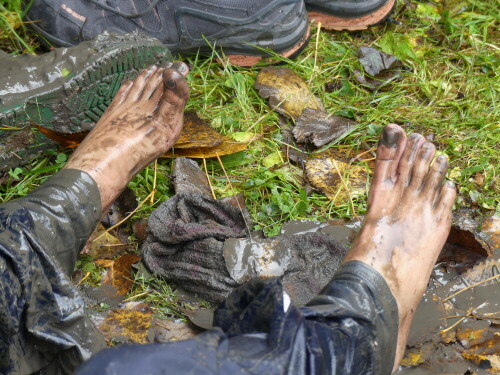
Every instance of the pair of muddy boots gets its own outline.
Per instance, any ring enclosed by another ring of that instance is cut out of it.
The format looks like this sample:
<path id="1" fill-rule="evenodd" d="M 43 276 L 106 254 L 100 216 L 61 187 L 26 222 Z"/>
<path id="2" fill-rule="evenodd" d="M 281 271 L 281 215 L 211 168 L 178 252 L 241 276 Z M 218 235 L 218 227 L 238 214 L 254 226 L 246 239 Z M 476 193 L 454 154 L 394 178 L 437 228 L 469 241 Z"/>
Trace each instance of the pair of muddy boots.
<path id="1" fill-rule="evenodd" d="M 305 47 L 309 37 L 309 17 L 321 22 L 325 28 L 356 30 L 379 23 L 386 18 L 394 6 L 395 0 L 366 0 L 348 1 L 326 0 L 303 0 L 140 0 L 34 0 L 27 14 L 29 23 L 47 44 L 63 47 L 41 56 L 12 56 L 1 54 L 3 71 L 0 77 L 0 172 L 20 166 L 54 144 L 31 125 L 59 133 L 71 134 L 90 130 L 110 103 L 123 80 L 133 79 L 143 67 L 172 59 L 171 53 L 193 54 L 198 53 L 208 55 L 221 52 L 234 64 L 245 66 L 252 65 L 273 53 L 292 58 Z"/>

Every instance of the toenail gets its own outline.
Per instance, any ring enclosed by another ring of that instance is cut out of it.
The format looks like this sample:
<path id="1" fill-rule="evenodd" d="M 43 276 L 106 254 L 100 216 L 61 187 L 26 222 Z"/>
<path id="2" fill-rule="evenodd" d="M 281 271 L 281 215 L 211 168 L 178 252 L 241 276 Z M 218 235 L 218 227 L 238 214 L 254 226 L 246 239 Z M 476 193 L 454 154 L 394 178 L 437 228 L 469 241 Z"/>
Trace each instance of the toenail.
<path id="1" fill-rule="evenodd" d="M 416 142 L 420 137 L 421 136 L 417 133 L 413 133 L 409 136 L 409 140 L 412 142 Z"/>
<path id="2" fill-rule="evenodd" d="M 446 181 L 446 185 L 447 187 L 454 188 L 455 186 L 455 184 L 451 181 L 447 180 L 449 181 Z"/>
<path id="3" fill-rule="evenodd" d="M 384 128 L 381 139 L 380 140 L 380 144 L 382 144 L 390 148 L 396 147 L 401 135 L 401 133 L 390 128 Z"/>
<path id="4" fill-rule="evenodd" d="M 165 61 L 167 62 L 162 63 L 162 67 L 167 68 L 169 68 L 174 64 L 170 61 Z"/>
<path id="5" fill-rule="evenodd" d="M 441 154 L 437 157 L 437 161 L 440 163 L 442 163 L 446 162 L 447 159 L 445 155 Z"/>
<path id="6" fill-rule="evenodd" d="M 152 65 L 148 70 L 150 72 L 154 71 L 158 69 L 156 65 Z"/>

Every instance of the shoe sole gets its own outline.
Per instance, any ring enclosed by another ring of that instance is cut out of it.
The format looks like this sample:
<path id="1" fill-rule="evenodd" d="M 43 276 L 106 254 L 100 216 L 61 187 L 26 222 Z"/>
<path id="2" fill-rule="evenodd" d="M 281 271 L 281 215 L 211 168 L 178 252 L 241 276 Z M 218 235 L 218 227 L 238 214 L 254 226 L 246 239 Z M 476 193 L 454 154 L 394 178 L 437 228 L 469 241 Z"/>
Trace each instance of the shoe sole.
<path id="1" fill-rule="evenodd" d="M 263 56 L 252 56 L 232 54 L 226 55 L 226 59 L 233 65 L 244 67 L 250 67 L 260 62 L 264 59 L 271 58 L 275 56 L 270 52 L 269 57 Z M 306 32 L 296 45 L 284 52 L 276 54 L 284 58 L 293 58 L 300 54 L 307 45 L 309 41 L 310 37 L 310 27 L 308 26 Z M 217 59 L 220 63 L 222 59 Z"/>
<path id="2" fill-rule="evenodd" d="M 157 42 L 148 45 L 147 41 L 141 45 L 130 42 L 122 47 L 114 44 L 111 53 L 104 53 L 102 57 L 97 56 L 91 64 L 86 64 L 82 70 L 73 75 L 63 84 L 56 87 L 48 87 L 46 92 L 30 97 L 20 106 L 3 111 L 0 116 L 0 171 L 4 171 L 21 165 L 41 154 L 43 150 L 56 147 L 54 143 L 40 134 L 31 124 L 59 133 L 71 134 L 91 130 L 111 102 L 123 81 L 134 79 L 144 67 L 154 64 L 159 64 L 172 58 L 168 49 Z"/>
<path id="3" fill-rule="evenodd" d="M 321 21 L 321 27 L 327 30 L 334 30 L 339 31 L 346 30 L 350 31 L 363 30 L 380 23 L 386 20 L 394 9 L 397 0 L 388 0 L 384 5 L 372 13 L 365 16 L 353 18 L 344 18 L 314 11 L 309 11 L 309 20 L 313 22 L 316 26 Z"/>

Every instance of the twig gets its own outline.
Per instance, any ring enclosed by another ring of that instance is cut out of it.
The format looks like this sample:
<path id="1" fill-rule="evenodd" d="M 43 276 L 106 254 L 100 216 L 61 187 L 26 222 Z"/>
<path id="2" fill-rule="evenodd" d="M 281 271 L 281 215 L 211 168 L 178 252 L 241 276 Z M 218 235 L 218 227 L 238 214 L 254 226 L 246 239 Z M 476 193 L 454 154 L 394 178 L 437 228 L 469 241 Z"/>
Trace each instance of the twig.
<path id="1" fill-rule="evenodd" d="M 471 285 L 449 296 L 442 300 L 442 302 L 444 302 L 467 290 L 475 287 L 482 284 L 495 279 L 500 278 L 500 274 L 498 275 L 496 275 L 484 280 Z"/>
<path id="2" fill-rule="evenodd" d="M 345 188 L 350 201 L 353 212 L 354 217 L 357 219 L 359 218 L 355 210 L 353 201 L 347 185 L 336 163 L 335 159 L 331 158 L 331 159 L 338 174 L 344 187 Z"/>
<path id="3" fill-rule="evenodd" d="M 156 191 L 157 172 L 157 158 L 154 163 L 154 173 L 153 186 L 152 191 Z M 154 194 L 151 194 L 150 202 L 151 206 L 154 202 Z"/>
<path id="4" fill-rule="evenodd" d="M 136 298 L 141 297 L 150 293 L 152 291 L 148 290 L 146 291 L 145 291 L 136 295 L 135 295 L 123 300 L 123 302 L 127 302 Z"/>
<path id="5" fill-rule="evenodd" d="M 241 213 L 247 229 L 249 234 L 250 241 L 252 241 L 251 233 L 249 225 L 245 217 L 245 215 L 243 209 L 240 204 L 239 200 L 236 198 L 235 200 Z M 233 192 L 235 191 L 229 178 L 221 159 L 217 152 L 216 151 L 216 156 L 220 164 L 228 182 L 230 187 Z"/>
<path id="6" fill-rule="evenodd" d="M 87 272 L 85 276 L 77 283 L 76 287 L 77 287 L 90 276 L 91 272 Z"/>
<path id="7" fill-rule="evenodd" d="M 156 191 L 157 190 L 152 190 L 148 196 L 142 201 L 140 202 L 138 206 L 123 219 L 119 222 L 106 230 L 97 237 L 94 240 L 94 241 L 104 235 L 104 233 L 107 233 L 124 223 L 126 221 L 138 211 L 145 203 L 152 196 L 153 196 Z"/>
<path id="8" fill-rule="evenodd" d="M 445 333 L 452 329 L 462 322 L 462 321 L 466 319 L 467 318 L 463 317 L 451 326 L 447 328 L 440 331 L 440 333 Z"/>
<path id="9" fill-rule="evenodd" d="M 207 168 L 206 159 L 207 158 L 203 158 L 203 163 L 207 180 L 212 194 L 212 197 L 214 200 L 217 199 L 215 195 L 215 193 L 209 177 Z"/>
<path id="10" fill-rule="evenodd" d="M 322 26 L 321 22 L 318 22 L 317 27 L 318 28 L 317 30 L 315 47 L 314 60 L 313 71 L 310 78 L 308 82 L 308 86 L 310 86 L 315 75 L 317 67 L 317 61 L 319 42 L 320 34 L 321 26 Z"/>

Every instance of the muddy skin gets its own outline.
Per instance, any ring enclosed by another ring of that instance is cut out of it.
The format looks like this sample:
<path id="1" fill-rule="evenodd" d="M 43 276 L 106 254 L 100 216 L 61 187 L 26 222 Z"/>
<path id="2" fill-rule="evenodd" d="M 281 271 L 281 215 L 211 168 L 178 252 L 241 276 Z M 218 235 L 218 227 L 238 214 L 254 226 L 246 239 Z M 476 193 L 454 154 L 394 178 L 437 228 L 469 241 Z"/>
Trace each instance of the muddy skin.
<path id="1" fill-rule="evenodd" d="M 106 111 L 93 129 L 74 153 L 64 168 L 81 170 L 88 173 L 96 182 L 100 191 L 103 211 L 111 204 L 134 176 L 152 161 L 170 149 L 177 139 L 182 129 L 184 108 L 189 96 L 189 90 L 185 78 L 189 68 L 183 63 L 175 63 L 166 68 L 151 67 L 142 71 L 134 81 L 125 82 Z"/>
<path id="2" fill-rule="evenodd" d="M 397 301 L 399 313 L 399 329 L 395 365 L 395 369 L 402 358 L 411 322 L 416 308 L 423 294 L 433 267 L 449 233 L 452 214 L 451 210 L 456 194 L 454 185 L 450 182 L 443 183 L 448 164 L 447 158 L 443 155 L 438 156 L 431 165 L 435 152 L 435 147 L 418 134 L 413 134 L 407 139 L 403 130 L 398 125 L 390 124 L 384 128 L 377 152 L 377 162 L 368 201 L 368 211 L 360 233 L 345 261 L 360 260 L 372 266 L 383 276 Z"/>

